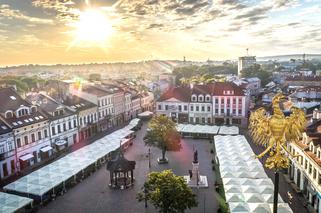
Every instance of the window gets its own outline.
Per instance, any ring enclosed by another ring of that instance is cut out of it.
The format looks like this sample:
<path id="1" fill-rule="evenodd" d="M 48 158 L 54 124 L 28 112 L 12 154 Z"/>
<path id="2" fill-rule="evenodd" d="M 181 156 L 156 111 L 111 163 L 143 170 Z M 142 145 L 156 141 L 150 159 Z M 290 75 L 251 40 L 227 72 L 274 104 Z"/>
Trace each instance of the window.
<path id="1" fill-rule="evenodd" d="M 313 173 L 312 172 L 312 166 L 310 162 L 309 164 L 309 174 Z"/>
<path id="2" fill-rule="evenodd" d="M 81 121 L 83 121 L 81 117 L 79 122 L 81 126 L 83 122 Z"/>
<path id="3" fill-rule="evenodd" d="M 199 95 L 198 100 L 199 102 L 203 102 L 204 101 L 203 96 L 204 95 Z"/>
<path id="4" fill-rule="evenodd" d="M 38 133 L 38 140 L 41 140 L 42 136 L 40 130 Z"/>
<path id="5" fill-rule="evenodd" d="M 224 100 L 225 101 L 223 97 L 221 100 L 221 104 L 224 104 Z"/>
<path id="6" fill-rule="evenodd" d="M 182 106 L 180 104 L 178 107 L 179 111 L 182 111 Z"/>
<path id="7" fill-rule="evenodd" d="M 27 146 L 28 143 L 28 136 L 24 136 L 24 141 Z"/>
<path id="8" fill-rule="evenodd" d="M 225 113 L 224 112 L 224 109 L 221 109 L 221 114 Z"/>
<path id="9" fill-rule="evenodd" d="M 209 102 L 210 102 L 210 96 L 208 94 L 206 97 L 206 101 Z"/>
<path id="10" fill-rule="evenodd" d="M 215 110 L 215 114 L 218 114 L 218 109 L 216 108 Z"/>
<path id="11" fill-rule="evenodd" d="M 60 110 L 59 113 L 59 115 L 63 115 L 63 110 Z"/>
<path id="12" fill-rule="evenodd" d="M 8 150 L 11 151 L 14 149 L 13 143 L 12 142 L 8 142 Z"/>
<path id="13" fill-rule="evenodd" d="M 318 184 L 321 185 L 321 173 L 319 171 L 319 175 Z"/>
<path id="14" fill-rule="evenodd" d="M 316 169 L 314 167 L 313 172 L 313 179 L 316 179 Z"/>
<path id="15" fill-rule="evenodd" d="M 44 137 L 47 138 L 48 137 L 48 133 L 46 128 L 44 131 Z"/>
<path id="16" fill-rule="evenodd" d="M 196 117 L 196 124 L 199 124 L 199 119 L 200 121 L 199 117 Z"/>
<path id="17" fill-rule="evenodd" d="M 194 107 L 192 106 L 190 106 L 190 111 L 194 111 Z"/>
<path id="18" fill-rule="evenodd" d="M 193 123 L 193 117 L 190 117 L 190 123 Z"/>
<path id="19" fill-rule="evenodd" d="M 184 105 L 184 111 L 187 111 L 187 105 Z"/>
<path id="20" fill-rule="evenodd" d="M 158 105 L 158 110 L 161 110 L 162 108 L 161 104 Z"/>
<path id="21" fill-rule="evenodd" d="M 209 112 L 211 111 L 211 107 L 209 105 L 207 108 L 208 113 Z"/>
<path id="22" fill-rule="evenodd" d="M 76 119 L 74 119 L 73 124 L 74 128 L 76 128 L 77 124 Z"/>
<path id="23" fill-rule="evenodd" d="M 60 124 L 57 126 L 58 130 L 58 134 L 61 133 L 61 129 Z"/>
<path id="24" fill-rule="evenodd" d="M 238 111 L 239 116 L 240 115 L 242 114 L 242 110 L 240 108 Z"/>
<path id="25" fill-rule="evenodd" d="M 57 133 L 55 131 L 55 127 L 53 125 L 52 128 L 52 135 L 55 135 Z"/>
<path id="26" fill-rule="evenodd" d="M 0 145 L 0 154 L 5 153 L 5 149 L 4 145 Z"/>
<path id="27" fill-rule="evenodd" d="M 229 106 L 230 102 L 230 98 L 227 98 L 227 103 Z"/>
<path id="28" fill-rule="evenodd" d="M 168 105 L 165 105 L 165 110 L 168 110 L 169 106 L 168 108 Z"/>
<path id="29" fill-rule="evenodd" d="M 70 120 L 68 123 L 68 128 L 71 129 L 72 129 L 72 125 Z"/>
<path id="30" fill-rule="evenodd" d="M 307 169 L 307 160 L 305 158 L 305 169 Z"/>
<path id="31" fill-rule="evenodd" d="M 211 124 L 211 118 L 207 118 L 207 123 L 210 124 Z"/>
<path id="32" fill-rule="evenodd" d="M 21 139 L 19 138 L 16 139 L 17 145 L 17 147 L 20 148 L 22 146 L 21 141 Z"/>
<path id="33" fill-rule="evenodd" d="M 35 142 L 35 134 L 31 134 L 31 141 L 34 142 Z"/>
<path id="34" fill-rule="evenodd" d="M 202 106 L 201 108 L 201 112 L 202 110 L 204 113 L 205 109 L 205 106 Z M 204 123 L 205 123 L 205 122 L 204 121 Z"/>
<path id="35" fill-rule="evenodd" d="M 233 114 L 236 115 L 236 109 L 233 109 Z"/>
<path id="36" fill-rule="evenodd" d="M 215 98 L 215 104 L 218 104 L 219 101 L 218 98 Z"/>
<path id="37" fill-rule="evenodd" d="M 205 124 L 205 117 L 202 117 L 202 124 Z"/>
<path id="38" fill-rule="evenodd" d="M 199 111 L 199 106 L 196 106 L 196 111 Z"/>
<path id="39" fill-rule="evenodd" d="M 242 102 L 242 98 L 239 98 L 239 103 L 241 106 Z"/>

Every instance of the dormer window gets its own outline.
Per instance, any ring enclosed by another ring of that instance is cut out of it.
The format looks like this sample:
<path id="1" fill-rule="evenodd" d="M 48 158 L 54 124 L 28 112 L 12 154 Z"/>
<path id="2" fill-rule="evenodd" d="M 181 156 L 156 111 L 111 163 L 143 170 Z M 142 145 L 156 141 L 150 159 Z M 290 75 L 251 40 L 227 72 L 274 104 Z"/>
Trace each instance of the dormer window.
<path id="1" fill-rule="evenodd" d="M 198 97 L 198 101 L 201 102 L 205 101 L 204 100 L 204 96 L 203 95 L 199 95 Z"/>
<path id="2" fill-rule="evenodd" d="M 5 114 L 5 118 L 12 118 L 13 117 L 13 113 L 10 109 L 10 111 L 6 111 Z"/>
<path id="3" fill-rule="evenodd" d="M 34 113 L 38 112 L 37 111 L 37 107 L 36 106 L 32 106 L 31 108 L 31 112 Z"/>
<path id="4" fill-rule="evenodd" d="M 192 98 L 192 102 L 196 102 L 197 100 L 197 96 L 196 95 L 192 95 L 191 100 Z"/>
<path id="5" fill-rule="evenodd" d="M 210 95 L 206 95 L 206 102 L 210 102 L 211 100 L 209 99 L 211 99 Z"/>
<path id="6" fill-rule="evenodd" d="M 24 108 L 22 109 L 21 109 L 17 111 L 18 117 L 25 116 L 23 115 L 28 115 L 28 109 Z"/>

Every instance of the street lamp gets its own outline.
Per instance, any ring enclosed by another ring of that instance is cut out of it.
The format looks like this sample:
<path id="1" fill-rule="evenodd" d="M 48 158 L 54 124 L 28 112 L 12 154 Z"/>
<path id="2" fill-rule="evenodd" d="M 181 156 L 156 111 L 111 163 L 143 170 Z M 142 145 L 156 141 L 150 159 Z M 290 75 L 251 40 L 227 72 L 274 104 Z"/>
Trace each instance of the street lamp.
<path id="1" fill-rule="evenodd" d="M 150 155 L 150 149 L 149 147 L 148 152 L 149 164 L 148 163 L 149 166 L 149 170 L 151 168 Z"/>
<path id="2" fill-rule="evenodd" d="M 148 190 L 146 185 L 146 181 L 144 184 L 144 196 L 145 194 L 144 198 L 145 204 L 145 208 L 149 207 L 148 206 L 147 201 L 147 196 Z"/>
<path id="3" fill-rule="evenodd" d="M 267 148 L 260 154 L 256 157 L 261 159 L 264 155 L 268 154 L 267 161 L 266 159 L 265 166 L 269 169 L 273 169 L 275 174 L 274 198 L 273 211 L 275 213 L 277 213 L 278 194 L 279 182 L 279 171 L 284 168 L 288 168 L 289 164 L 288 159 L 285 153 L 291 154 L 287 149 L 287 143 L 294 141 L 298 141 L 301 136 L 306 124 L 305 113 L 301 110 L 297 108 L 292 107 L 290 116 L 286 118 L 280 107 L 280 102 L 286 98 L 280 93 L 273 97 L 272 101 L 273 115 L 270 117 L 264 108 L 260 108 L 253 112 L 250 117 L 250 125 L 249 123 L 250 132 L 254 142 Z"/>

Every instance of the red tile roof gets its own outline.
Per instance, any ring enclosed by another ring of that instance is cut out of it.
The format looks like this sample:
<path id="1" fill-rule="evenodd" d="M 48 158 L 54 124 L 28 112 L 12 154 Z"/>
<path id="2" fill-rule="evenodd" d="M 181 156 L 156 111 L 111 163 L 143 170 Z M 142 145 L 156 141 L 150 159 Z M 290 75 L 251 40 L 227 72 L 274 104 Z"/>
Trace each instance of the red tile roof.
<path id="1" fill-rule="evenodd" d="M 233 83 L 229 82 L 216 82 L 214 83 L 203 85 L 194 85 L 191 87 L 189 86 L 173 87 L 168 90 L 162 95 L 158 101 L 163 101 L 167 100 L 171 98 L 174 98 L 183 102 L 190 102 L 192 93 L 197 95 L 202 94 L 204 95 L 209 94 L 212 96 L 243 96 L 245 95 L 243 87 L 238 86 Z M 229 93 L 226 92 L 229 91 Z"/>

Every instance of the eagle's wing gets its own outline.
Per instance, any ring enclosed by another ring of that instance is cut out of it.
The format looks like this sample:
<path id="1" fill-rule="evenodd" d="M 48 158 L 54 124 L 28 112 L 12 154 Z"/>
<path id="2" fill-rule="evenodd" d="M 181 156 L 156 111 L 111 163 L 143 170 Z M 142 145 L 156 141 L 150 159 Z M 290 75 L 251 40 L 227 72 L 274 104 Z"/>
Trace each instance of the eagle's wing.
<path id="1" fill-rule="evenodd" d="M 302 135 L 303 130 L 304 131 L 306 124 L 306 120 L 304 111 L 295 107 L 292 107 L 291 110 L 292 112 L 290 116 L 286 118 L 285 134 L 286 140 L 287 142 L 299 140 Z"/>
<path id="2" fill-rule="evenodd" d="M 269 129 L 269 120 L 270 118 L 266 115 L 266 111 L 264 108 L 260 108 L 253 112 L 252 111 L 249 121 L 249 126 L 251 135 L 255 143 L 256 143 L 263 146 L 267 146 L 269 142 L 271 134 L 270 130 Z"/>

